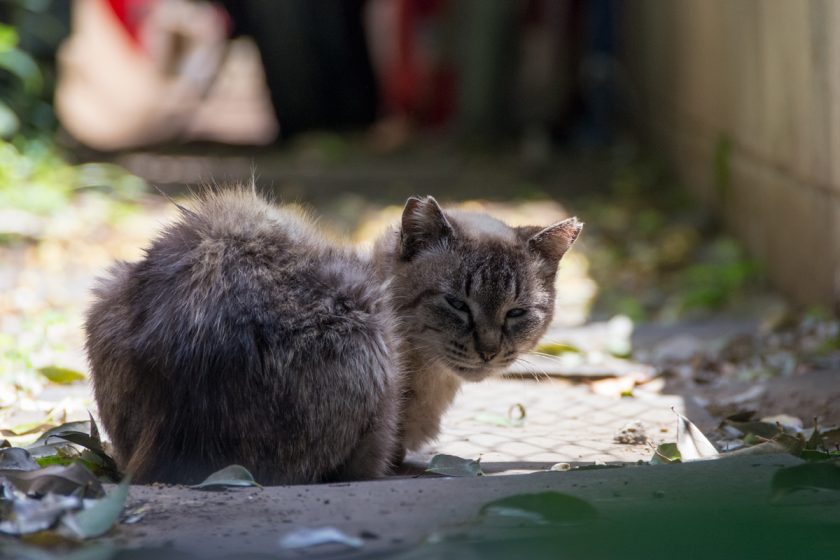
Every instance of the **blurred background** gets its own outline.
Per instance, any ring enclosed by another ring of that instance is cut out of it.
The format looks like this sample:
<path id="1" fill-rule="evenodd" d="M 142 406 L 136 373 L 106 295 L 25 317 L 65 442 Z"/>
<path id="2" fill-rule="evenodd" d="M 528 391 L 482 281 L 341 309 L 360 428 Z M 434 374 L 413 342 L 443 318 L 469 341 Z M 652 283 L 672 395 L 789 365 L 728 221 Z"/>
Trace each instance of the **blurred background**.
<path id="1" fill-rule="evenodd" d="M 116 258 L 134 259 L 174 209 L 163 195 L 178 197 L 213 184 L 255 179 L 259 189 L 279 200 L 312 208 L 336 238 L 367 244 L 397 217 L 408 194 L 432 194 L 443 202 L 491 212 L 513 224 L 542 223 L 575 213 L 588 225 L 580 242 L 565 260 L 558 281 L 557 323 L 543 352 L 555 358 L 539 372 L 568 378 L 630 370 L 648 372 L 600 390 L 629 398 L 635 386 L 687 395 L 699 413 L 716 420 L 749 410 L 766 416 L 783 413 L 797 421 L 840 422 L 840 332 L 835 318 L 840 257 L 840 164 L 832 152 L 840 143 L 840 4 L 820 1 L 634 0 L 194 0 L 0 0 L 0 422 L 13 436 L 86 413 L 90 405 L 80 323 L 94 277 Z"/>

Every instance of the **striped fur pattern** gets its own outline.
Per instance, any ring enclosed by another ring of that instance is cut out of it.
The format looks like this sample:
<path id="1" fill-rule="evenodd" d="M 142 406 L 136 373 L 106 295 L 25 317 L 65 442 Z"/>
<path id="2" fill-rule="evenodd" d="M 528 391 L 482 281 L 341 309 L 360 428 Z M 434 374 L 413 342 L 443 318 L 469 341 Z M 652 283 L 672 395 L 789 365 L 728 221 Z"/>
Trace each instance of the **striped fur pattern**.
<path id="1" fill-rule="evenodd" d="M 512 229 L 484 215 L 444 213 L 432 198 L 408 200 L 401 225 L 385 235 L 370 259 L 326 241 L 309 218 L 290 208 L 268 204 L 251 189 L 236 188 L 201 196 L 152 242 L 141 261 L 116 264 L 94 289 L 96 298 L 86 317 L 87 348 L 101 421 L 111 438 L 119 465 L 138 482 L 194 483 L 228 464 L 243 464 L 263 484 L 287 484 L 372 478 L 383 475 L 406 449 L 417 449 L 437 434 L 441 417 L 463 380 L 476 381 L 509 365 L 518 353 L 534 345 L 552 317 L 554 269 L 581 227 L 573 220 L 549 228 Z"/>
<path id="2" fill-rule="evenodd" d="M 582 224 L 574 217 L 548 227 L 512 228 L 486 214 L 451 211 L 444 212 L 432 197 L 408 199 L 400 226 L 381 239 L 375 250 L 374 260 L 381 279 L 390 282 L 394 312 L 400 321 L 400 357 L 405 368 L 404 403 L 401 415 L 399 456 L 407 450 L 417 450 L 438 435 L 441 418 L 464 381 L 475 382 L 505 370 L 520 354 L 533 348 L 546 330 L 553 316 L 555 295 L 554 282 L 559 261 L 581 232 Z"/>

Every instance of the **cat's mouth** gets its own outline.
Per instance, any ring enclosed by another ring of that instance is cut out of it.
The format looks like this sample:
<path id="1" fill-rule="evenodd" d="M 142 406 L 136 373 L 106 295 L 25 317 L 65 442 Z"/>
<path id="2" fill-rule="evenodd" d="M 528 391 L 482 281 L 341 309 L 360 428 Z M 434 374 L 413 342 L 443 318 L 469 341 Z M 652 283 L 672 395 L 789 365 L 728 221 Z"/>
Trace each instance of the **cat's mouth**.
<path id="1" fill-rule="evenodd" d="M 488 365 L 478 366 L 468 366 L 456 364 L 450 362 L 448 365 L 457 375 L 465 380 L 475 382 L 483 380 L 494 372 L 497 368 Z"/>

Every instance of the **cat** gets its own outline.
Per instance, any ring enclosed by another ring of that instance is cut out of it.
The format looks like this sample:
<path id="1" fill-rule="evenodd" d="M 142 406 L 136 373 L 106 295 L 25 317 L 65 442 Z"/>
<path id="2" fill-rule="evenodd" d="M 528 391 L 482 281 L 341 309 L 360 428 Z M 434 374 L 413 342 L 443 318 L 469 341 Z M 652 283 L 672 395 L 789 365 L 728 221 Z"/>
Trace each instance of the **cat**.
<path id="1" fill-rule="evenodd" d="M 250 188 L 230 188 L 202 195 L 150 244 L 143 259 L 133 263 L 117 262 L 94 290 L 95 299 L 86 316 L 86 344 L 100 419 L 111 438 L 118 465 L 137 482 L 195 483 L 228 464 L 242 464 L 263 484 L 289 484 L 376 478 L 439 434 L 440 419 L 463 381 L 478 381 L 509 366 L 520 353 L 534 346 L 552 319 L 556 265 L 583 227 L 574 217 L 546 228 L 511 228 L 486 215 L 442 210 L 432 197 L 408 199 L 399 225 L 380 238 L 370 256 L 328 241 L 306 215 L 290 207 L 272 205 Z"/>
<path id="2" fill-rule="evenodd" d="M 452 402 L 463 382 L 476 382 L 507 369 L 522 353 L 533 349 L 553 319 L 556 273 L 560 260 L 577 238 L 584 225 L 574 217 L 547 227 L 532 226 L 512 228 L 485 214 L 451 210 L 444 212 L 433 197 L 419 198 L 408 198 L 399 226 L 380 238 L 375 247 L 373 258 L 380 282 L 388 282 L 394 313 L 399 319 L 399 353 L 404 372 L 399 442 L 394 461 L 399 462 L 409 450 L 418 450 L 439 435 L 441 418 Z"/>

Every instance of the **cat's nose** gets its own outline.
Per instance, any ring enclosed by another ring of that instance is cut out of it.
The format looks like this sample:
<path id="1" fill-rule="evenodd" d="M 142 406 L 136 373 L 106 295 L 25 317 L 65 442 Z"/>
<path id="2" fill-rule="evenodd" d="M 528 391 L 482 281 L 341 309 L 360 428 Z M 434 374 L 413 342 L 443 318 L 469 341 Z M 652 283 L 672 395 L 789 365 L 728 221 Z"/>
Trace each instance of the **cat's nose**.
<path id="1" fill-rule="evenodd" d="M 479 351 L 478 353 L 481 358 L 484 362 L 489 362 L 498 355 L 498 351 Z"/>

